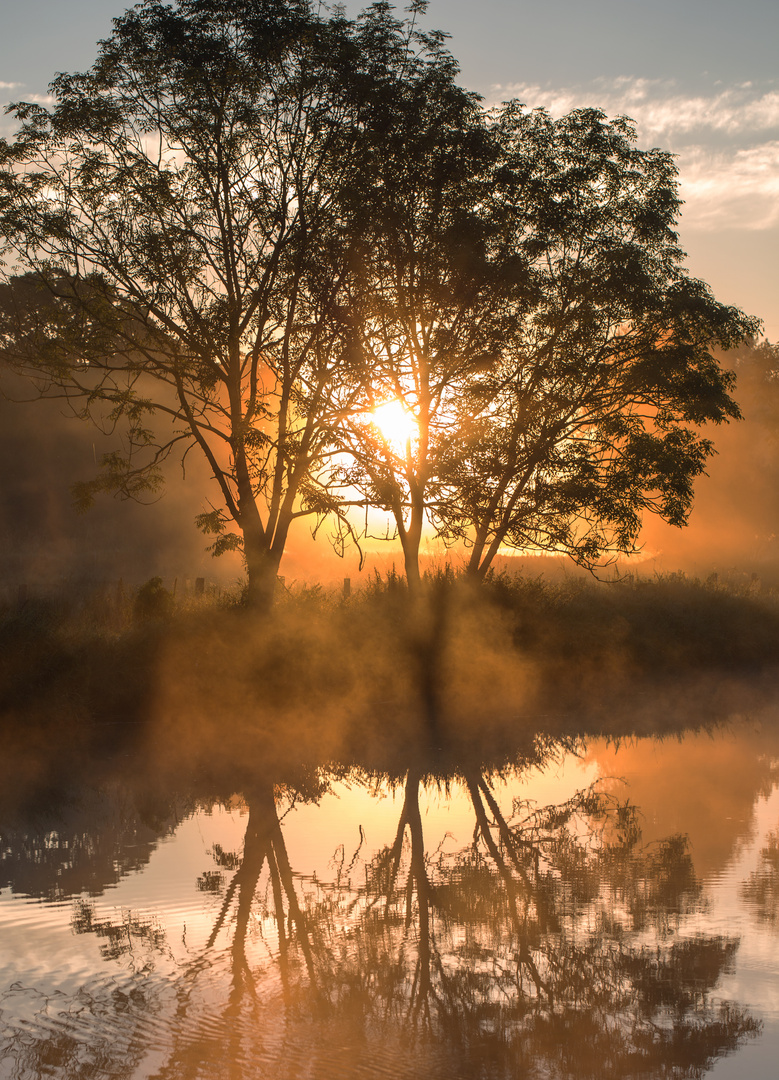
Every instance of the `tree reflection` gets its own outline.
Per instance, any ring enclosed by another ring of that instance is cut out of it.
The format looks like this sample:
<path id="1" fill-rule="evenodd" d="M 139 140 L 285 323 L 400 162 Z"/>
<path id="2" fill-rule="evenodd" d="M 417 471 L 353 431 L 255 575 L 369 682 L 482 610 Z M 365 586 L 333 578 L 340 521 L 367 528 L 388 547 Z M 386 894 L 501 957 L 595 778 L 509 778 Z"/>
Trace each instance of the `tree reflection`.
<path id="1" fill-rule="evenodd" d="M 234 871 L 227 887 L 223 873 L 206 870 L 197 880 L 199 891 L 221 894 L 205 945 L 184 967 L 176 982 L 176 1004 L 171 1026 L 171 1047 L 165 1064 L 154 1075 L 156 1080 L 200 1076 L 237 1076 L 254 1075 L 250 1062 L 274 1055 L 269 1046 L 277 1041 L 272 1031 L 280 1013 L 291 1017 L 303 1006 L 308 1015 L 316 1015 L 326 1000 L 320 988 L 323 957 L 316 929 L 316 913 L 308 910 L 299 897 L 282 830 L 279 804 L 287 798 L 270 781 L 258 782 L 245 795 L 248 813 L 241 857 L 216 847 L 211 852 L 219 868 Z M 216 969 L 226 962 L 229 967 L 227 1000 L 216 1009 L 207 988 Z M 271 956 L 278 975 L 278 984 L 257 955 L 262 951 Z M 273 923 L 273 940 L 268 942 L 269 923 Z M 219 944 L 227 938 L 226 950 Z M 296 792 L 291 801 L 302 797 Z"/>
<path id="2" fill-rule="evenodd" d="M 95 1042 L 93 1071 L 78 1075 L 122 1078 L 153 1030 L 155 1078 L 343 1075 L 343 1057 L 369 1045 L 394 1075 L 438 1075 L 449 1061 L 472 1076 L 637 1077 L 697 1077 L 759 1027 L 739 1006 L 715 1003 L 716 983 L 735 959 L 737 940 L 687 934 L 687 917 L 700 910 L 705 900 L 683 836 L 644 846 L 638 812 L 594 785 L 557 806 L 537 807 L 518 798 L 504 811 L 487 771 L 471 768 L 436 782 L 463 786 L 473 813 L 473 842 L 462 848 L 447 840 L 435 851 L 426 847 L 422 795 L 435 780 L 414 762 L 401 780 L 402 804 L 392 841 L 379 851 L 366 852 L 362 835 L 356 852 L 336 850 L 331 881 L 304 878 L 293 871 L 282 822 L 297 796 L 259 779 L 243 796 L 248 809 L 242 853 L 212 847 L 212 862 L 193 883 L 211 914 L 199 944 L 177 957 L 157 921 L 126 910 L 113 920 L 99 916 L 90 900 L 74 903 L 73 930 L 98 935 L 104 959 L 132 970 L 121 1001 L 106 989 L 84 1007 L 102 1033 L 111 1014 L 128 1050 L 111 1064 Z M 67 1025 L 60 1041 L 28 1039 L 13 1075 L 75 1075 Z"/>
<path id="3" fill-rule="evenodd" d="M 59 1080 L 127 1080 L 135 1075 L 148 1049 L 148 1015 L 159 1007 L 154 990 L 136 983 L 130 988 L 105 985 L 105 980 L 99 980 L 97 985 L 86 985 L 72 998 L 60 993 L 47 994 L 15 983 L 0 996 L 0 1075 L 11 1080 L 54 1076 Z"/>
<path id="4" fill-rule="evenodd" d="M 115 782 L 95 790 L 79 789 L 64 792 L 53 806 L 35 813 L 32 820 L 0 821 L 0 889 L 9 888 L 15 893 L 53 900 L 85 892 L 95 896 L 128 874 L 145 866 L 160 839 L 171 834 L 194 805 L 193 800 L 177 799 L 169 794 Z"/>
<path id="5" fill-rule="evenodd" d="M 418 1035 L 459 1049 L 469 1058 L 512 1076 L 518 1068 L 549 1069 L 570 1076 L 701 1075 L 717 1056 L 733 1050 L 757 1025 L 740 1008 L 714 1005 L 710 996 L 721 974 L 732 963 L 738 942 L 721 938 L 679 937 L 680 918 L 701 906 L 701 890 L 683 837 L 642 849 L 636 813 L 591 787 L 563 805 L 538 810 L 516 802 L 510 821 L 502 813 L 485 775 L 473 770 L 463 776 L 475 815 L 474 843 L 466 849 L 431 856 L 425 853 L 420 808 L 421 773 L 412 767 L 406 779 L 403 805 L 395 841 L 373 859 L 350 907 L 360 911 L 336 987 L 359 984 L 364 1021 L 410 1027 Z"/>
<path id="6" fill-rule="evenodd" d="M 761 851 L 757 868 L 749 876 L 742 888 L 742 894 L 760 920 L 775 929 L 779 927 L 779 828 L 768 834 L 765 845 Z"/>
<path id="7" fill-rule="evenodd" d="M 144 951 L 165 949 L 165 933 L 158 920 L 151 916 L 138 914 L 130 910 L 123 910 L 119 919 L 97 918 L 94 904 L 83 899 L 75 901 L 71 923 L 75 934 L 94 933 L 104 940 L 100 950 L 104 959 L 115 960 L 134 955 L 137 946 L 142 946 Z"/>

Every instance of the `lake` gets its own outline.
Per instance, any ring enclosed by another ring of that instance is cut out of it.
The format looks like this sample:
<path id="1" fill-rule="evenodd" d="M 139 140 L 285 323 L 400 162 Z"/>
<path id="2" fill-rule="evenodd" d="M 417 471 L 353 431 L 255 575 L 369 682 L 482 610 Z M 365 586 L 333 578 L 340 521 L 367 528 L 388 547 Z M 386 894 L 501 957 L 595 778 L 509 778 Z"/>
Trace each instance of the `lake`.
<path id="1" fill-rule="evenodd" d="M 234 787 L 224 773 L 160 771 L 139 755 L 69 777 L 47 771 L 4 795 L 0 819 L 0 1078 L 214 1078 L 545 1077 L 774 1077 L 779 1056 L 779 726 L 775 712 L 740 718 L 709 733 L 690 732 L 671 738 L 538 740 L 534 751 L 482 762 L 395 756 L 388 771 L 354 761 L 288 769 L 236 766 Z"/>

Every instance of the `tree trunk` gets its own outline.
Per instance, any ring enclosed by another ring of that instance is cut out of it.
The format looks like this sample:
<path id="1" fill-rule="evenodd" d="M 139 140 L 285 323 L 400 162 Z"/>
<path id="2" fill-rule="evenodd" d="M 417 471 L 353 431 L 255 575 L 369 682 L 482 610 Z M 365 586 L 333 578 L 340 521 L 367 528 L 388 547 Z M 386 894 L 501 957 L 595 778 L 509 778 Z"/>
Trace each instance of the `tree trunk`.
<path id="1" fill-rule="evenodd" d="M 243 535 L 244 557 L 247 571 L 248 585 L 247 601 L 250 608 L 265 613 L 272 609 L 279 568 L 292 518 L 291 511 L 286 507 L 263 526 L 249 477 L 249 471 L 242 453 L 236 454 L 236 471 L 239 483 L 239 497 L 240 525 Z"/>
<path id="2" fill-rule="evenodd" d="M 478 580 L 482 580 L 486 572 L 486 568 L 482 569 L 481 561 L 485 545 L 484 539 L 477 534 L 467 563 L 465 572 L 468 578 Z"/>
<path id="3" fill-rule="evenodd" d="M 421 589 L 421 577 L 419 565 L 419 539 L 414 540 L 407 537 L 402 542 L 404 558 L 404 566 L 409 592 L 413 595 L 417 595 Z"/>
<path id="4" fill-rule="evenodd" d="M 468 579 L 474 582 L 483 582 L 487 576 L 492 564 L 494 557 L 489 557 L 480 562 L 478 558 L 469 560 L 465 570 L 465 574 Z"/>
<path id="5" fill-rule="evenodd" d="M 421 497 L 412 493 L 412 505 L 411 514 L 408 526 L 399 530 L 404 557 L 404 565 L 409 593 L 417 596 L 421 590 L 421 577 L 419 563 L 419 554 L 424 516 L 424 503 Z"/>
<path id="6" fill-rule="evenodd" d="M 247 602 L 249 607 L 256 611 L 264 613 L 269 612 L 273 605 L 280 559 L 275 553 L 269 551 L 261 544 L 253 543 L 251 538 L 244 532 L 244 553 L 248 579 Z"/>

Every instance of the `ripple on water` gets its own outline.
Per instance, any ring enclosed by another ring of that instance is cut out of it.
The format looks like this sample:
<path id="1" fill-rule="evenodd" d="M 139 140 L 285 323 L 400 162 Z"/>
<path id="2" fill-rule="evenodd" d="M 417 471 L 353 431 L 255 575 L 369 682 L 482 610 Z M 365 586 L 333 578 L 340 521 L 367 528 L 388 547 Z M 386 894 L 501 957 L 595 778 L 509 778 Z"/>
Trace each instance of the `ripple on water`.
<path id="1" fill-rule="evenodd" d="M 149 1080 L 164 1075 L 213 1080 L 233 1073 L 250 1080 L 351 1080 L 472 1079 L 474 1066 L 451 1041 L 443 1018 L 435 1037 L 410 1023 L 409 995 L 420 963 L 419 891 L 410 878 L 411 825 L 401 855 L 398 898 L 390 904 L 380 903 L 377 853 L 395 841 L 404 797 L 377 799 L 371 790 L 336 789 L 332 798 L 290 810 L 272 790 L 248 814 L 216 810 L 192 815 L 150 853 L 147 863 L 101 891 L 48 901 L 0 894 L 0 1039 L 1 1077 L 67 1080 Z M 444 996 L 453 970 L 464 975 L 462 1009 L 481 992 L 465 976 L 488 978 L 491 960 L 465 960 L 479 945 L 498 963 L 511 964 L 511 928 L 499 877 L 474 856 L 472 807 L 465 787 L 452 784 L 451 807 L 442 794 L 420 798 L 418 831 L 424 834 L 432 947 L 442 950 L 441 967 L 430 970 Z M 699 897 L 694 872 L 678 877 L 684 902 L 668 893 L 669 925 L 675 940 L 742 935 L 733 963 L 737 974 L 759 958 L 767 934 L 743 908 L 743 883 L 755 863 L 744 859 L 713 868 Z M 596 846 L 578 849 L 571 837 L 559 850 L 560 868 L 543 880 L 552 904 L 559 898 L 562 924 L 586 936 L 592 933 L 600 891 L 608 898 L 608 885 L 573 875 L 575 854 L 594 876 L 601 869 Z M 716 990 L 738 1002 L 754 1001 L 745 985 L 728 986 L 725 967 Z M 360 999 L 370 979 L 385 979 L 386 998 Z M 625 889 L 644 864 L 638 852 L 624 863 Z M 510 814 L 514 789 L 490 788 Z M 760 968 L 775 990 L 779 985 L 769 959 Z M 657 863 L 671 885 L 676 862 Z M 764 831 L 776 822 L 778 804 L 768 808 Z M 626 906 L 612 909 L 631 934 Z M 575 906 L 566 898 L 575 885 L 582 891 Z M 545 867 L 525 870 L 522 887 Z M 303 928 L 314 959 L 307 968 Z M 370 954 L 372 966 L 360 970 L 360 958 Z M 581 769 L 566 784 L 581 786 Z M 763 839 L 754 831 L 754 859 Z M 283 949 L 289 952 L 288 970 L 280 962 Z M 247 857 L 243 839 L 256 845 Z M 652 924 L 642 932 L 654 943 Z M 538 1067 L 555 1072 L 552 1059 Z M 488 1010 L 499 993 L 482 1001 Z M 276 879 L 270 881 L 270 851 Z M 661 905 L 662 889 L 651 903 Z"/>

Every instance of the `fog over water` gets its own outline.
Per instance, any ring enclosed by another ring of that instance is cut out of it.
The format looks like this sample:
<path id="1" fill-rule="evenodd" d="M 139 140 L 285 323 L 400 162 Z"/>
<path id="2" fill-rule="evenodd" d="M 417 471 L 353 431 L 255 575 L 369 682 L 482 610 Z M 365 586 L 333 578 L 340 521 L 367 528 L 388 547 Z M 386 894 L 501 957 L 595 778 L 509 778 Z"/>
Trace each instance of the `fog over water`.
<path id="1" fill-rule="evenodd" d="M 307 518 L 293 524 L 272 612 L 241 603 L 244 568 L 235 552 L 214 560 L 193 520 L 222 502 L 199 452 L 165 462 L 166 488 L 146 506 L 101 495 L 86 515 L 75 512 L 71 485 L 96 478 L 102 456 L 119 447 L 123 432 L 102 432 L 71 416 L 64 400 L 30 401 L 31 391 L 0 366 L 0 1080 L 662 1080 L 775 1080 L 779 1033 L 779 347 L 764 342 L 726 354 L 744 420 L 703 432 L 715 442 L 686 529 L 646 519 L 640 555 L 600 569 L 603 585 L 562 557 L 504 552 L 479 588 L 457 576 L 465 552 L 424 539 L 421 566 L 430 573 L 417 594 L 405 587 L 400 544 L 380 541 L 380 521 L 364 541 L 365 566 L 353 548 L 337 559 L 326 522 L 315 540 Z M 779 110 L 772 47 L 773 7 L 664 3 L 615 14 L 611 0 L 521 9 L 511 0 L 434 0 L 418 24 L 452 29 L 465 83 L 490 103 L 514 96 L 558 114 L 587 104 L 636 117 L 639 143 L 676 154 L 684 208 L 678 225 L 691 273 L 707 279 L 718 297 L 778 326 L 765 253 L 778 231 Z M 17 44 L 0 43 L 0 97 L 45 102 L 45 79 L 92 62 L 96 29 L 126 4 L 80 0 L 67 8 L 67 33 L 45 17 L 54 0 L 36 0 L 8 15 Z M 406 139 L 396 163 L 414 161 Z"/>

